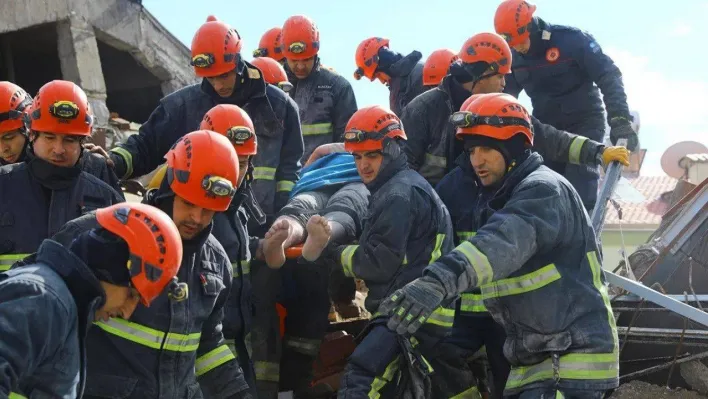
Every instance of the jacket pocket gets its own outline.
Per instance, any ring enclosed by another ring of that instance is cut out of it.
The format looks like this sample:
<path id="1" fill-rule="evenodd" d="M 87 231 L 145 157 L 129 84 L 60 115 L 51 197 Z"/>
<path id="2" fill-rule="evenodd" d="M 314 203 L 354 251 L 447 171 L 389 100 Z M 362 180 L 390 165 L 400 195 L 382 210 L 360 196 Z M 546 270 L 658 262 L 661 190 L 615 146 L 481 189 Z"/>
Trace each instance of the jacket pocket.
<path id="1" fill-rule="evenodd" d="M 202 289 L 203 294 L 208 297 L 216 297 L 225 287 L 223 280 L 221 276 L 210 273 L 201 273 L 199 277 L 201 281 Z"/>
<path id="2" fill-rule="evenodd" d="M 521 364 L 536 364 L 546 359 L 555 353 L 562 354 L 572 345 L 572 340 L 570 332 L 565 331 L 554 334 L 542 334 L 530 332 L 522 332 L 521 339 L 521 346 L 516 346 L 519 349 L 515 355 Z"/>
<path id="3" fill-rule="evenodd" d="M 138 382 L 137 378 L 124 377 L 112 375 L 100 374 L 90 374 L 85 391 L 85 396 L 91 396 L 114 399 L 123 399 L 131 397 L 134 390 Z M 141 392 L 141 397 L 149 397 L 155 394 L 154 392 L 146 392 Z"/>

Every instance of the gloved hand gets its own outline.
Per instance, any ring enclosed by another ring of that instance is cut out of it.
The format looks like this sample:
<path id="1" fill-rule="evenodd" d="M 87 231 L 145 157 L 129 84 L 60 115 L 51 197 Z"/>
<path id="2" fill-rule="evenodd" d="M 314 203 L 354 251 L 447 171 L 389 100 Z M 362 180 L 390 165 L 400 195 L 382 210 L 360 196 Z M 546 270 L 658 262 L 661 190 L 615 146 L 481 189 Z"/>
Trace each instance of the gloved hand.
<path id="1" fill-rule="evenodd" d="M 623 138 L 627 139 L 627 147 L 630 151 L 634 151 L 638 144 L 638 137 L 635 131 L 631 127 L 630 121 L 623 118 L 614 118 L 611 122 L 610 138 L 613 145 L 616 145 L 618 140 Z"/>
<path id="2" fill-rule="evenodd" d="M 624 147 L 620 146 L 612 146 L 605 148 L 602 154 L 602 158 L 603 166 L 608 166 L 611 162 L 616 161 L 620 162 L 623 166 L 629 166 L 630 164 L 629 159 L 630 151 Z"/>
<path id="3" fill-rule="evenodd" d="M 423 276 L 409 283 L 401 289 L 395 292 L 380 305 L 378 311 L 383 314 L 388 314 L 390 318 L 387 325 L 389 329 L 402 335 L 406 333 L 412 334 L 416 332 L 433 312 L 439 307 L 445 297 L 445 291 L 443 285 L 435 278 L 428 276 Z"/>

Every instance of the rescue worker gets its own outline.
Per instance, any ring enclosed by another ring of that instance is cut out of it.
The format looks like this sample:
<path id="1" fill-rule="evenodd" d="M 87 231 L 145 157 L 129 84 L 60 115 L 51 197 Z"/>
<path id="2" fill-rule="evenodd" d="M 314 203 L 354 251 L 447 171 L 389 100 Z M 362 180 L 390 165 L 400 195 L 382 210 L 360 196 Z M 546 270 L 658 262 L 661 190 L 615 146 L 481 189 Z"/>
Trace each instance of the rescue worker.
<path id="1" fill-rule="evenodd" d="M 24 116 L 27 109 L 32 103 L 32 97 L 28 94 L 20 87 L 10 82 L 4 81 L 0 81 L 0 165 L 5 165 L 20 162 L 24 160 L 24 154 L 29 141 L 27 138 L 27 129 L 24 122 Z"/>
<path id="2" fill-rule="evenodd" d="M 320 48 L 320 36 L 316 25 L 308 16 L 296 15 L 286 19 L 282 29 L 281 42 L 286 61 L 285 68 L 293 87 L 290 94 L 299 107 L 305 150 L 300 162 L 305 162 L 314 149 L 320 145 L 333 142 L 341 142 L 345 126 L 350 117 L 358 109 L 352 87 L 347 80 L 332 70 L 323 66 L 318 55 Z"/>
<path id="3" fill-rule="evenodd" d="M 459 141 L 454 139 L 454 128 L 449 120 L 450 115 L 461 107 L 462 103 L 472 94 L 502 92 L 505 86 L 505 78 L 511 71 L 512 53 L 502 37 L 492 33 L 479 33 L 466 40 L 458 54 L 459 59 L 450 66 L 450 74 L 446 76 L 438 87 L 419 96 L 404 109 L 402 119 L 407 129 L 409 138 L 406 144 L 406 151 L 410 166 L 421 173 L 432 184 L 437 184 L 443 176 L 455 168 L 457 157 L 464 152 Z M 605 148 L 598 142 L 557 129 L 552 126 L 544 124 L 532 117 L 536 138 L 535 142 L 536 150 L 547 160 L 587 165 L 595 168 L 604 154 Z M 617 160 L 617 154 L 627 152 L 618 148 L 613 148 L 605 154 L 613 160 Z"/>
<path id="4" fill-rule="evenodd" d="M 369 290 L 366 300 L 366 308 L 374 317 L 346 366 L 338 394 L 338 398 L 392 397 L 398 388 L 401 375 L 408 367 L 408 356 L 417 356 L 417 367 L 427 367 L 423 373 L 429 372 L 432 365 L 432 393 L 422 396 L 417 393 L 412 397 L 448 398 L 467 390 L 465 397 L 479 397 L 475 387 L 469 388 L 471 375 L 464 379 L 460 373 L 466 369 L 463 359 L 457 355 L 455 347 L 439 342 L 452 325 L 453 310 L 439 307 L 424 328 L 409 339 L 399 342 L 395 333 L 386 328 L 386 317 L 378 312 L 380 302 L 394 291 L 419 276 L 425 266 L 452 248 L 452 228 L 448 212 L 431 186 L 417 173 L 409 169 L 400 143 L 406 136 L 399 118 L 390 110 L 380 106 L 371 106 L 358 110 L 348 123 L 345 135 L 345 149 L 353 154 L 359 175 L 371 193 L 367 217 L 364 221 L 357 245 L 329 245 L 322 254 L 323 260 L 334 264 L 348 276 L 363 279 Z M 403 389 L 411 389 L 418 381 L 409 381 Z M 403 380 L 417 373 L 409 370 Z"/>
<path id="5" fill-rule="evenodd" d="M 422 54 L 415 50 L 405 56 L 390 49 L 388 39 L 377 37 L 371 37 L 361 42 L 357 48 L 355 55 L 355 61 L 357 68 L 354 73 L 354 77 L 358 80 L 365 76 L 372 82 L 377 79 L 388 87 L 390 92 L 389 99 L 390 107 L 396 115 L 400 115 L 405 106 L 417 96 L 426 91 L 422 79 L 423 73 Z"/>
<path id="6" fill-rule="evenodd" d="M 234 104 L 245 110 L 254 122 L 261 150 L 254 158 L 253 187 L 255 198 L 267 216 L 272 217 L 287 201 L 289 192 L 297 180 L 303 148 L 299 119 L 296 105 L 285 93 L 273 86 L 266 84 L 259 70 L 244 60 L 240 54 L 242 43 L 238 32 L 211 15 L 195 34 L 191 45 L 194 73 L 203 79 L 201 83 L 185 87 L 163 98 L 146 123 L 141 126 L 139 134 L 133 135 L 110 151 L 110 158 L 117 174 L 123 179 L 145 175 L 161 164 L 164 155 L 176 141 L 187 133 L 196 130 L 205 113 L 218 104 Z M 259 227 L 254 223 L 253 228 Z"/>
<path id="7" fill-rule="evenodd" d="M 78 398 L 82 397 L 86 379 L 86 333 L 92 322 L 117 317 L 129 320 L 139 301 L 146 307 L 167 287 L 171 293 L 180 287 L 175 278 L 182 260 L 182 246 L 177 229 L 170 218 L 158 209 L 143 204 L 124 203 L 97 210 L 96 215 L 98 226 L 82 234 L 67 248 L 49 239 L 43 241 L 32 263 L 0 274 L 0 325 L 4 325 L 0 345 L 0 397 L 33 397 Z"/>
<path id="8" fill-rule="evenodd" d="M 50 237 L 68 221 L 90 211 L 124 201 L 121 195 L 98 178 L 81 170 L 80 162 L 83 141 L 90 136 L 93 123 L 93 118 L 86 95 L 78 86 L 71 82 L 55 80 L 41 87 L 31 106 L 27 121 L 29 142 L 25 162 L 0 166 L 0 258 L 0 271 L 8 270 L 12 263 L 36 251 L 43 240 Z"/>
<path id="9" fill-rule="evenodd" d="M 628 140 L 627 149 L 634 150 L 637 144 L 637 136 L 631 127 L 631 119 L 621 73 L 610 57 L 605 54 L 595 39 L 588 33 L 572 27 L 550 24 L 533 15 L 536 7 L 523 0 L 505 0 L 498 6 L 494 19 L 495 31 L 504 37 L 513 50 L 513 65 L 511 73 L 507 77 L 505 92 L 517 97 L 522 90 L 526 91 L 533 105 L 533 115 L 543 123 L 553 125 L 556 129 L 566 130 L 599 142 L 603 141 L 605 130 L 603 111 L 603 100 L 607 112 L 611 141 L 614 145 L 620 137 Z M 550 167 L 565 176 L 573 185 L 580 195 L 586 208 L 591 212 L 596 201 L 599 175 L 596 168 L 589 168 L 585 166 L 550 163 Z"/>
<path id="10" fill-rule="evenodd" d="M 264 57 L 270 58 L 281 64 L 285 63 L 285 57 L 282 50 L 281 43 L 281 34 L 282 30 L 281 27 L 273 27 L 264 33 L 259 42 L 259 48 L 253 51 L 253 58 Z"/>
<path id="11" fill-rule="evenodd" d="M 543 165 L 541 157 L 530 150 L 534 139 L 531 119 L 524 107 L 509 94 L 496 93 L 479 96 L 452 117 L 466 152 L 475 177 L 459 168 L 455 175 L 461 192 L 474 209 L 472 227 L 476 233 L 426 268 L 423 275 L 390 296 L 381 306 L 381 312 L 390 315 L 388 327 L 400 334 L 415 333 L 440 304 L 474 287 L 480 287 L 485 306 L 506 332 L 505 354 L 512 367 L 504 394 L 508 398 L 601 398 L 605 392 L 618 386 L 618 337 L 600 259 L 598 244 L 588 215 L 577 192 L 567 180 Z M 473 177 L 479 188 L 472 192 L 462 191 L 471 184 L 463 181 Z"/>
<path id="12" fill-rule="evenodd" d="M 0 85 L 0 165 L 4 165 L 26 161 L 26 154 L 29 143 L 28 132 L 24 122 L 24 116 L 32 102 L 32 97 L 20 87 L 10 82 L 2 81 Z M 97 177 L 105 182 L 123 196 L 119 180 L 106 164 L 100 156 L 92 154 L 85 149 L 80 157 L 81 169 Z"/>
<path id="13" fill-rule="evenodd" d="M 448 73 L 450 65 L 458 59 L 457 53 L 450 49 L 444 48 L 432 52 L 426 60 L 423 67 L 423 84 L 428 90 L 434 88 L 440 84 L 442 80 Z"/>
<path id="14" fill-rule="evenodd" d="M 266 82 L 276 86 L 287 93 L 294 87 L 289 81 L 285 70 L 281 64 L 273 59 L 268 57 L 257 57 L 250 62 L 261 71 Z"/>
<path id="15" fill-rule="evenodd" d="M 223 325 L 224 335 L 230 348 L 235 354 L 242 369 L 251 394 L 256 397 L 255 373 L 251 359 L 250 337 L 251 325 L 252 293 L 250 277 L 251 259 L 259 240 L 252 240 L 249 236 L 247 227 L 250 213 L 247 209 L 251 207 L 258 207 L 249 194 L 253 168 L 252 159 L 257 153 L 257 141 L 253 123 L 247 113 L 237 106 L 229 104 L 221 104 L 213 108 L 206 113 L 200 125 L 200 129 L 213 131 L 227 137 L 232 144 L 238 157 L 239 169 L 236 193 L 227 210 L 214 214 L 212 234 L 224 248 L 229 258 L 233 274 L 233 285 L 225 310 Z M 167 172 L 167 165 L 163 165 L 156 173 L 147 186 L 148 191 L 158 189 L 161 185 Z"/>
<path id="16" fill-rule="evenodd" d="M 159 295 L 150 307 L 138 306 L 129 319 L 114 318 L 96 323 L 98 328 L 90 329 L 88 336 L 88 379 L 85 397 L 100 398 L 120 396 L 126 398 L 164 397 L 211 398 L 252 398 L 238 362 L 226 343 L 222 331 L 222 320 L 233 282 L 233 276 L 229 259 L 222 246 L 212 235 L 212 219 L 215 213 L 227 210 L 236 191 L 239 173 L 238 158 L 231 142 L 225 136 L 206 130 L 200 130 L 188 134 L 179 139 L 165 157 L 168 165 L 166 175 L 159 189 L 150 191 L 143 200 L 170 215 L 179 232 L 184 250 L 183 262 L 178 275 L 179 280 L 187 284 L 189 296 L 178 302 L 170 302 L 168 295 Z"/>
<path id="17" fill-rule="evenodd" d="M 291 199 L 283 209 L 262 242 L 262 253 L 269 267 L 280 269 L 282 282 L 279 292 L 274 292 L 267 302 L 274 312 L 276 301 L 286 308 L 287 312 L 280 356 L 274 351 L 269 352 L 271 362 L 279 361 L 279 390 L 284 391 L 293 391 L 296 397 L 327 397 L 328 389 L 324 386 L 310 386 L 314 376 L 313 367 L 318 356 L 321 343 L 329 327 L 328 317 L 332 303 L 351 303 L 356 293 L 356 283 L 351 277 L 347 277 L 339 270 L 332 271 L 312 262 L 319 257 L 324 247 L 331 241 L 343 245 L 353 243 L 360 234 L 362 220 L 366 217 L 369 200 L 369 192 L 356 171 L 353 157 L 348 154 L 333 154 L 303 169 L 301 178 L 293 189 Z M 287 249 L 301 245 L 301 259 L 286 261 Z M 277 342 L 280 337 L 273 328 L 273 341 Z M 328 231 L 327 235 L 321 233 L 323 227 Z"/>
<path id="18" fill-rule="evenodd" d="M 224 248 L 231 263 L 233 274 L 233 285 L 229 299 L 225 307 L 224 336 L 234 352 L 243 371 L 251 396 L 257 397 L 255 372 L 251 356 L 250 337 L 253 303 L 250 275 L 251 259 L 258 245 L 258 239 L 251 239 L 247 228 L 250 213 L 247 208 L 257 206 L 256 202 L 249 205 L 253 169 L 252 160 L 257 154 L 257 140 L 253 122 L 245 111 L 234 105 L 221 104 L 208 111 L 201 123 L 200 128 L 216 132 L 225 136 L 230 140 L 238 156 L 239 170 L 235 196 L 227 210 L 215 214 L 212 234 Z"/>

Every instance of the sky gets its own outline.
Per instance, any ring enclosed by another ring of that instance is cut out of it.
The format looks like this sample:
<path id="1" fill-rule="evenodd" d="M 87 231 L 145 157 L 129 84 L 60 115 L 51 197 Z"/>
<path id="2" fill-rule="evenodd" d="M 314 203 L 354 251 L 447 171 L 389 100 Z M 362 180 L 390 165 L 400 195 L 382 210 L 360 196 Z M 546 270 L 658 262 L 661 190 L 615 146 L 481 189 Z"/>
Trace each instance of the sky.
<path id="1" fill-rule="evenodd" d="M 551 23 L 576 27 L 592 34 L 605 52 L 613 59 L 622 71 L 630 108 L 639 111 L 641 120 L 640 143 L 647 152 L 641 175 L 663 175 L 659 159 L 667 147 L 680 141 L 691 140 L 708 145 L 708 51 L 704 48 L 708 35 L 708 0 L 641 1 L 637 0 L 536 0 L 536 15 Z M 353 1 L 331 0 L 289 1 L 279 0 L 255 1 L 213 0 L 143 0 L 143 5 L 174 35 L 189 47 L 194 34 L 210 13 L 237 29 L 243 39 L 243 54 L 248 61 L 263 32 L 280 25 L 291 15 L 304 14 L 312 18 L 319 28 L 321 47 L 319 54 L 324 64 L 332 67 L 352 83 L 359 107 L 377 104 L 388 106 L 388 89 L 380 83 L 353 79 L 354 53 L 360 41 L 372 36 L 388 37 L 392 50 L 407 54 L 414 50 L 421 51 L 424 60 L 433 50 L 446 47 L 458 51 L 466 39 L 477 33 L 493 31 L 493 16 L 499 2 L 495 0 L 464 1 L 460 0 L 361 0 Z M 529 99 L 522 94 L 521 101 L 531 109 Z"/>

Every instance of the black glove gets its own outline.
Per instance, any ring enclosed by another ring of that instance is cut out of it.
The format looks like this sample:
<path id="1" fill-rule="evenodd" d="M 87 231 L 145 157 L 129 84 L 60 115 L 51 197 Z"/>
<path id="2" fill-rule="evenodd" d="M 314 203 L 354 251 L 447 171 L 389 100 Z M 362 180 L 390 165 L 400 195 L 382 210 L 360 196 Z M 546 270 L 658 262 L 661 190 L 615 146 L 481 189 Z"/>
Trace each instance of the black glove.
<path id="1" fill-rule="evenodd" d="M 630 151 L 634 151 L 638 145 L 638 138 L 637 133 L 633 130 L 629 121 L 630 120 L 621 117 L 617 118 L 613 118 L 610 122 L 611 129 L 610 130 L 610 139 L 613 145 L 616 145 L 618 140 L 623 138 L 627 140 L 627 147 Z"/>
<path id="2" fill-rule="evenodd" d="M 388 328 L 402 335 L 408 333 L 413 335 L 441 304 L 445 298 L 445 291 L 443 285 L 436 278 L 428 276 L 422 276 L 396 291 L 379 306 L 378 312 L 390 316 L 389 320 L 387 324 Z"/>

